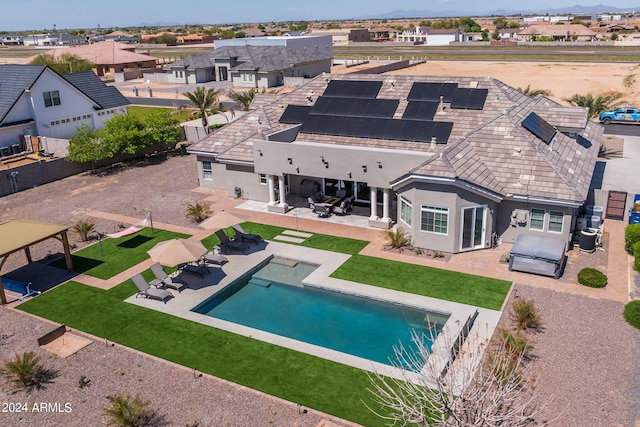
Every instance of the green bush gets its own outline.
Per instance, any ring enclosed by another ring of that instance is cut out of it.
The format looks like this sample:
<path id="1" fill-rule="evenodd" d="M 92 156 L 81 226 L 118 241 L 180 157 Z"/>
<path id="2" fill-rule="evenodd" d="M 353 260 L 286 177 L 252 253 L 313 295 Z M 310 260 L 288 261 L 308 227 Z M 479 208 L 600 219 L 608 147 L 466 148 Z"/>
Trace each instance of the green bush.
<path id="1" fill-rule="evenodd" d="M 405 229 L 400 227 L 396 227 L 395 229 L 386 230 L 386 237 L 389 244 L 392 248 L 396 249 L 401 248 L 410 244 L 410 236 L 407 235 Z"/>
<path id="2" fill-rule="evenodd" d="M 13 360 L 6 361 L 4 365 L 0 370 L 0 374 L 8 380 L 13 381 L 27 387 L 37 386 L 44 374 L 45 370 L 40 361 L 40 357 L 33 352 L 26 352 L 21 355 L 16 355 Z"/>
<path id="3" fill-rule="evenodd" d="M 625 305 L 623 313 L 624 319 L 632 326 L 640 330 L 640 300 L 633 300 Z"/>
<path id="4" fill-rule="evenodd" d="M 631 224 L 626 226 L 625 231 L 625 249 L 628 254 L 633 255 L 634 253 L 633 246 L 638 242 L 640 242 L 640 224 Z"/>
<path id="5" fill-rule="evenodd" d="M 591 268 L 583 268 L 578 274 L 578 282 L 583 285 L 594 288 L 601 288 L 606 286 L 608 280 L 606 275 L 598 270 Z"/>
<path id="6" fill-rule="evenodd" d="M 633 247 L 633 253 L 635 258 L 634 261 L 634 268 L 636 271 L 640 271 L 640 242 L 636 242 Z"/>
<path id="7" fill-rule="evenodd" d="M 153 415 L 153 411 L 150 407 L 150 403 L 142 400 L 139 396 L 131 397 L 131 396 L 118 395 L 112 396 L 107 396 L 110 402 L 104 409 L 105 413 L 109 418 L 109 424 L 112 425 L 126 427 L 138 427 L 148 425 Z"/>

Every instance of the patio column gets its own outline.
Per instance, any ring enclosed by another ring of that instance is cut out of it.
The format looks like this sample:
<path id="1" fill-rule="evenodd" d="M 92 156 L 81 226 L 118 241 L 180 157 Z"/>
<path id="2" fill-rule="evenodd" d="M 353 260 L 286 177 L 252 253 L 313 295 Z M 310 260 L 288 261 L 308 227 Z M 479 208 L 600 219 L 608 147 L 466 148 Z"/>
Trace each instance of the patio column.
<path id="1" fill-rule="evenodd" d="M 390 202 L 389 193 L 389 189 L 384 187 L 383 192 L 383 212 L 382 221 L 387 221 L 387 222 L 391 221 L 390 215 L 389 214 Z"/>
<path id="2" fill-rule="evenodd" d="M 278 180 L 279 188 L 279 204 L 286 209 L 287 209 L 286 198 L 285 179 L 284 174 L 283 176 L 279 176 Z"/>
<path id="3" fill-rule="evenodd" d="M 377 187 L 370 187 L 370 192 L 371 210 L 371 214 L 370 219 L 372 220 L 376 220 L 378 219 L 377 212 Z"/>
<path id="4" fill-rule="evenodd" d="M 267 175 L 267 179 L 269 196 L 269 205 L 275 205 L 276 201 L 275 202 L 274 182 L 273 176 L 271 175 Z"/>

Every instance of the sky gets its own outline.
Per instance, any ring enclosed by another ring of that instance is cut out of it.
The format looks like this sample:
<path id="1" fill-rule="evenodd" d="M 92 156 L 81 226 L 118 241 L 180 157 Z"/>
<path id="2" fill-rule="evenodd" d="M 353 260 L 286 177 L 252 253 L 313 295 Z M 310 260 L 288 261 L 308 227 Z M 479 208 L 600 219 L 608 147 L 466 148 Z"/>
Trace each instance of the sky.
<path id="1" fill-rule="evenodd" d="M 383 0 L 247 0 L 237 2 L 226 0 L 191 0 L 185 1 L 163 0 L 0 0 L 0 31 L 43 30 L 75 28 L 122 27 L 168 23 L 184 24 L 189 23 L 216 24 L 359 18 L 384 14 L 396 10 L 425 10 L 437 12 L 448 11 L 460 12 L 461 16 L 485 13 L 500 9 L 511 10 L 531 7 L 539 10 L 572 6 L 578 4 L 585 6 L 604 4 L 631 10 L 640 10 L 640 0 L 538 0 L 534 2 L 519 3 L 512 0 L 486 0 L 482 2 L 475 0 L 407 0 L 395 1 Z"/>

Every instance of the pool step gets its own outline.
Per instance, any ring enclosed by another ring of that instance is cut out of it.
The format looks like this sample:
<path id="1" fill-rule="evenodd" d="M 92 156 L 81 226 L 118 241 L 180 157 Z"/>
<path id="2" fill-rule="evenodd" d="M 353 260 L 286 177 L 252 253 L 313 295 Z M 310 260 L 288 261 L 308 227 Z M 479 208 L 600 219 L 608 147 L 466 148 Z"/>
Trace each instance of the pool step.
<path id="1" fill-rule="evenodd" d="M 248 284 L 251 284 L 263 287 L 267 287 L 271 286 L 271 282 L 256 277 L 252 277 L 248 282 Z"/>
<path id="2" fill-rule="evenodd" d="M 287 258 L 277 257 L 273 257 L 270 262 L 274 264 L 285 265 L 285 266 L 294 267 L 298 264 L 298 261 Z"/>

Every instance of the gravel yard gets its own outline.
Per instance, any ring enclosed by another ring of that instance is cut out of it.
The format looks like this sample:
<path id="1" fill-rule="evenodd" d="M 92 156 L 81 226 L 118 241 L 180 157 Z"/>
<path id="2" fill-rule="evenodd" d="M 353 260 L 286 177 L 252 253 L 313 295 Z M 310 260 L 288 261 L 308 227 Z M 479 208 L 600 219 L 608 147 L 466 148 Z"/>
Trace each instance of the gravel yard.
<path id="1" fill-rule="evenodd" d="M 43 357 L 46 366 L 58 372 L 56 378 L 43 389 L 27 394 L 23 391 L 12 394 L 6 385 L 0 393 L 0 402 L 58 402 L 71 404 L 72 413 L 54 413 L 0 414 L 0 425 L 84 426 L 106 424 L 101 410 L 107 402 L 106 396 L 120 392 L 138 394 L 157 410 L 159 425 L 184 425 L 197 422 L 202 426 L 317 426 L 331 417 L 311 411 L 301 415 L 296 405 L 207 376 L 195 378 L 190 370 L 116 346 L 108 347 L 98 340 L 67 359 L 57 358 L 37 348 L 36 338 L 54 328 L 52 324 L 6 308 L 0 308 L 0 333 L 9 337 L 0 344 L 0 361 L 24 351 L 35 351 Z M 532 298 L 542 313 L 544 330 L 535 336 L 535 370 L 539 375 L 538 386 L 544 396 L 556 396 L 545 414 L 547 419 L 561 413 L 557 426 L 632 426 L 640 421 L 640 376 L 638 368 L 640 349 L 640 333 L 626 324 L 621 315 L 623 303 L 572 295 L 535 287 L 536 276 L 528 277 L 517 286 L 519 298 Z M 120 166 L 100 175 L 83 174 L 9 196 L 0 198 L 0 221 L 27 218 L 71 225 L 80 219 L 87 218 L 86 212 L 91 209 L 142 218 L 151 210 L 155 221 L 185 226 L 191 225 L 185 216 L 185 206 L 208 196 L 196 191 L 195 160 L 187 155 L 149 160 L 126 166 Z M 34 246 L 31 253 L 36 260 L 61 249 L 59 243 L 51 241 Z M 13 254 L 2 269 L 4 273 L 25 263 L 22 254 Z M 112 232 L 118 225 L 110 221 L 96 220 L 98 231 Z M 80 389 L 77 382 L 84 374 L 91 382 L 90 386 Z M 603 254 L 596 254 L 598 264 L 607 261 Z M 82 245 L 73 234 L 70 242 Z M 341 420 L 331 420 L 338 425 L 349 425 Z M 587 264 L 595 259 L 583 257 Z"/>

